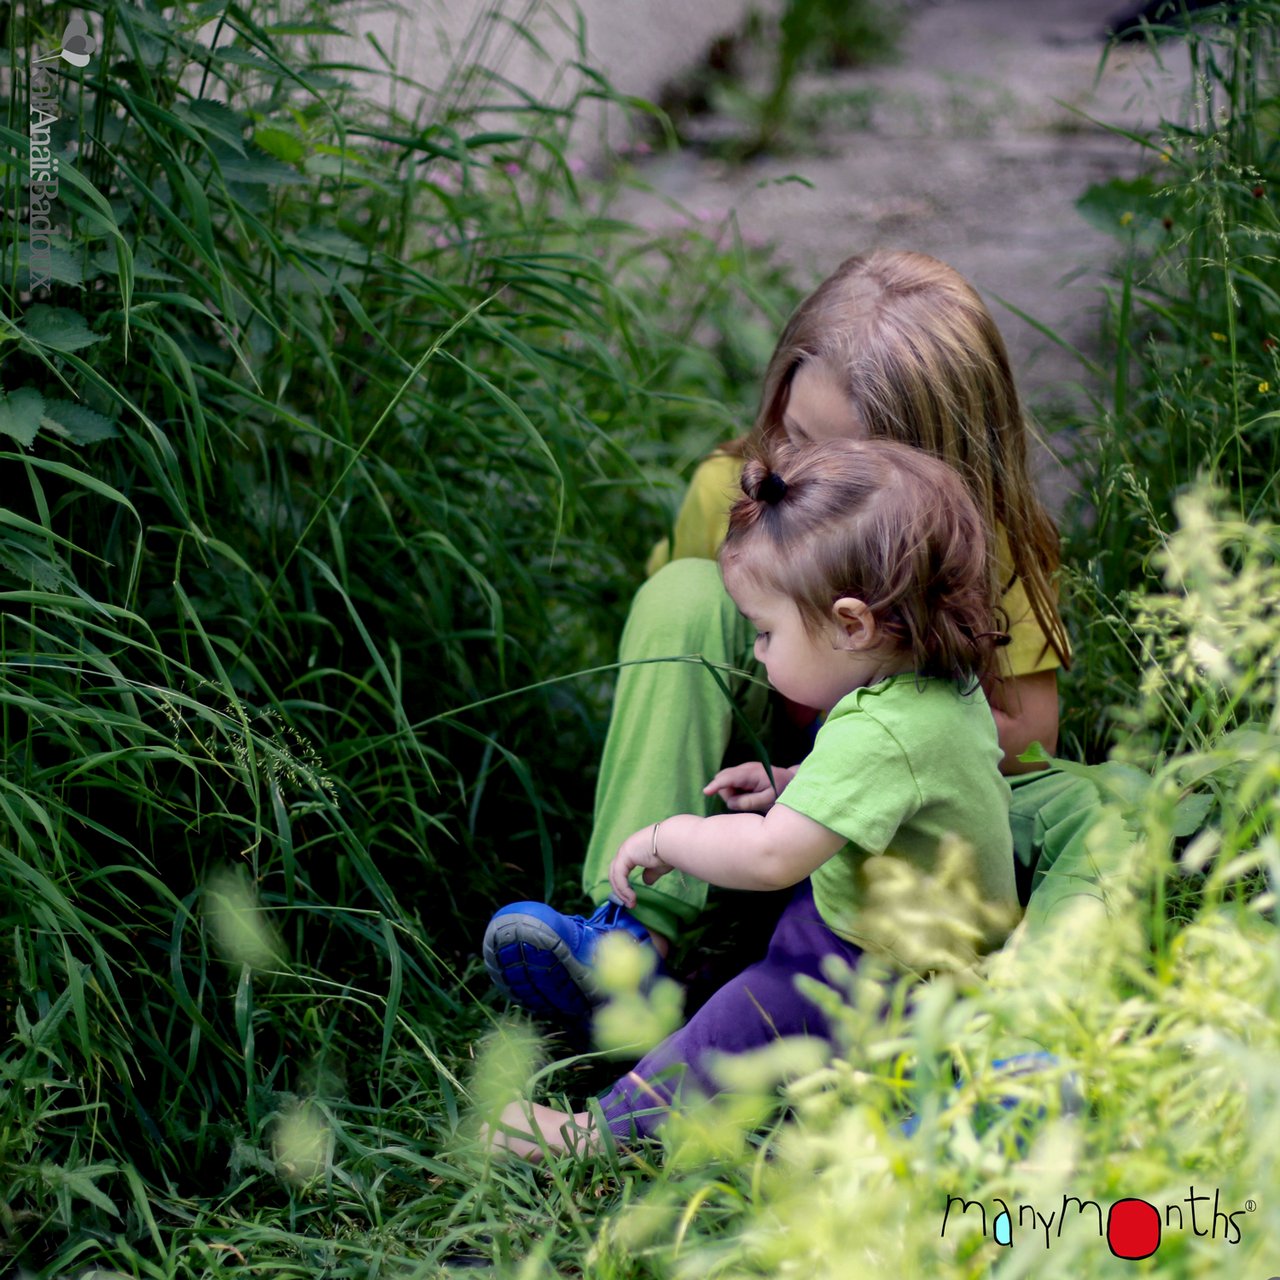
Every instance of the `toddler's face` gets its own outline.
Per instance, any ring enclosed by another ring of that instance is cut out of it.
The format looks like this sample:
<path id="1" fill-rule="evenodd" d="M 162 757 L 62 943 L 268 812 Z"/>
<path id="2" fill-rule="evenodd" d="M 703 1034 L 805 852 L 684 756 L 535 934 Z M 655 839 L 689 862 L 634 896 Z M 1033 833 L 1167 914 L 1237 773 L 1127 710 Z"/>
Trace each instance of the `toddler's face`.
<path id="1" fill-rule="evenodd" d="M 783 417 L 783 427 L 789 442 L 801 444 L 837 439 L 864 440 L 867 435 L 836 372 L 822 360 L 812 359 L 800 365 L 793 375 Z"/>
<path id="2" fill-rule="evenodd" d="M 835 621 L 815 634 L 806 627 L 796 604 L 788 595 L 759 586 L 750 573 L 726 565 L 724 578 L 726 587 L 742 615 L 757 629 L 754 656 L 764 665 L 771 685 L 783 696 L 802 705 L 827 712 L 855 688 L 869 682 L 872 666 L 866 655 L 838 647 Z"/>

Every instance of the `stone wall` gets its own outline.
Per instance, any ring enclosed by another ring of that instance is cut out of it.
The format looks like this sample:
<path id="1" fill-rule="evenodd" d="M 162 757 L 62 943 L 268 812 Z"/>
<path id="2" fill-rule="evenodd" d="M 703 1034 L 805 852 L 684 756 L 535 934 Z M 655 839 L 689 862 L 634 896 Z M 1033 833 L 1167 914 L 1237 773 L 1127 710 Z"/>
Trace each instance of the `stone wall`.
<path id="1" fill-rule="evenodd" d="M 379 66 L 382 60 L 370 42 L 371 36 L 404 77 L 431 92 L 439 92 L 458 63 L 476 63 L 544 100 L 562 102 L 582 84 L 581 78 L 564 67 L 578 59 L 597 69 L 622 93 L 652 100 L 666 83 L 701 60 L 714 39 L 740 28 L 751 11 L 777 13 L 783 0 L 563 0 L 409 0 L 399 11 L 336 11 L 336 22 L 350 32 L 353 39 L 336 42 L 335 51 L 358 65 Z M 410 84 L 388 85 L 385 75 L 369 79 L 369 92 L 384 100 L 393 96 L 398 109 L 412 117 L 423 94 Z M 594 147 L 601 115 L 588 109 L 574 138 L 588 152 Z"/>

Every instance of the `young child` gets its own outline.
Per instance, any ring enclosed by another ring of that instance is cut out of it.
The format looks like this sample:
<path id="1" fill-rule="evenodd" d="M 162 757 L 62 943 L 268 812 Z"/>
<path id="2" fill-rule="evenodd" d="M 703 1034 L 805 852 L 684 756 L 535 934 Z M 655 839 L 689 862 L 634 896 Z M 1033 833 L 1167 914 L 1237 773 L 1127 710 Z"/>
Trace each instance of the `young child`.
<path id="1" fill-rule="evenodd" d="M 1018 916 L 1009 821 L 1009 786 L 1001 775 L 996 725 L 980 685 L 996 640 L 983 523 L 957 472 L 921 451 L 890 442 L 837 440 L 810 446 L 779 445 L 768 461 L 748 460 L 719 559 L 725 588 L 756 634 L 754 648 L 773 688 L 791 701 L 827 713 L 811 752 L 795 770 L 774 770 L 778 800 L 762 763 L 722 771 L 705 790 L 725 795 L 732 812 L 707 817 L 688 813 L 660 820 L 624 839 L 608 870 L 613 894 L 625 906 L 635 905 L 634 870 L 649 886 L 676 870 L 728 889 L 765 890 L 798 886 L 763 959 L 742 972 L 608 1093 L 600 1105 L 611 1132 L 621 1138 L 652 1133 L 689 1082 L 702 1094 L 716 1091 L 709 1055 L 742 1052 L 792 1034 L 827 1035 L 825 1017 L 795 986 L 797 974 L 823 980 L 823 960 L 836 955 L 852 967 L 865 949 L 918 972 L 977 958 L 937 946 L 934 934 L 920 929 L 915 903 L 909 920 L 876 890 L 888 862 L 923 885 L 938 873 L 940 853 L 957 836 L 970 852 L 968 880 L 953 881 L 947 908 L 952 937 L 1000 942 Z M 589 1119 L 539 1107 L 528 1114 L 550 1149 L 566 1149 L 575 1126 L 589 1130 Z M 539 1144 L 508 1135 L 526 1123 L 527 1104 L 513 1104 L 498 1144 L 532 1155 Z"/>
<path id="2" fill-rule="evenodd" d="M 1014 839 L 1027 888 L 1037 859 L 1081 864 L 1080 886 L 1089 884 L 1084 836 L 1096 799 L 1089 783 L 1052 773 L 1029 774 L 1017 757 L 1035 740 L 1052 753 L 1057 740 L 1057 672 L 1069 655 L 1056 605 L 1057 533 L 1035 494 L 1027 463 L 1028 432 L 1001 335 L 977 292 L 955 270 L 923 254 L 883 251 L 848 259 L 798 307 L 783 331 L 766 373 L 760 408 L 752 433 L 707 458 L 695 473 L 669 542 L 656 547 L 623 634 L 615 700 L 600 770 L 594 821 L 583 868 L 584 891 L 601 908 L 590 918 L 562 913 L 547 903 L 517 902 L 496 912 L 484 937 L 485 962 L 496 984 L 511 999 L 541 1017 L 583 1021 L 599 998 L 592 977 L 592 958 L 602 936 L 620 929 L 665 955 L 671 941 L 696 919 L 706 900 L 706 882 L 678 871 L 637 887 L 633 908 L 609 900 L 609 864 L 623 839 L 673 812 L 712 812 L 738 785 L 704 791 L 706 780 L 721 768 L 735 715 L 717 675 L 698 663 L 653 660 L 697 654 L 721 670 L 752 666 L 750 633 L 726 592 L 715 563 L 745 455 L 783 440 L 892 439 L 949 463 L 963 478 L 994 550 L 988 566 L 1002 627 L 1011 638 L 984 684 L 994 715 L 1005 773 L 1014 777 Z M 730 685 L 757 727 L 765 709 L 746 681 Z M 801 722 L 807 712 L 794 705 L 787 709 Z"/>

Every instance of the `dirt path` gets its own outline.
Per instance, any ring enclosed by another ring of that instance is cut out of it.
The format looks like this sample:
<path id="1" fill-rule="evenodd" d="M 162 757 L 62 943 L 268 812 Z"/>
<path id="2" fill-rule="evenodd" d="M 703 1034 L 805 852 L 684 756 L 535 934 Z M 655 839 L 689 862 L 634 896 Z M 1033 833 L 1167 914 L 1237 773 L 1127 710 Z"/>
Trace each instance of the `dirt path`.
<path id="1" fill-rule="evenodd" d="M 663 196 L 713 219 L 734 209 L 744 236 L 776 243 L 782 257 L 815 283 L 846 254 L 877 246 L 919 249 L 943 258 L 973 280 L 988 298 L 1009 343 L 1019 380 L 1032 404 L 1079 403 L 1084 394 L 1080 364 L 1002 306 L 1003 298 L 1084 350 L 1095 350 L 1100 283 L 1116 250 L 1115 240 L 1084 222 L 1074 203 L 1090 183 L 1137 173 L 1145 161 L 1138 147 L 1092 121 L 1138 128 L 1175 109 L 1188 79 L 1177 47 L 1167 49 L 1167 68 L 1143 45 L 1118 49 L 1098 79 L 1102 25 L 1118 0 L 934 0 L 914 13 L 896 66 L 807 76 L 797 92 L 827 98 L 826 120 L 814 132 L 814 153 L 764 159 L 737 167 L 688 151 L 650 161 L 645 174 L 655 193 L 628 198 L 632 217 L 659 217 Z M 1051 500 L 1064 481 L 1048 464 L 1040 469 Z M 796 173 L 813 185 L 779 181 Z"/>

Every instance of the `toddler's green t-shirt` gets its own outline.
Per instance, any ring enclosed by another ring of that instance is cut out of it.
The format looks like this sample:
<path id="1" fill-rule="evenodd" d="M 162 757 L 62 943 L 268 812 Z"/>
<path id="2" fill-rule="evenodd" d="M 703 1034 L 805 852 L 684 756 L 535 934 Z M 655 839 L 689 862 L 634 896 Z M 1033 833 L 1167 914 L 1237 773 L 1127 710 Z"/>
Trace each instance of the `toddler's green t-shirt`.
<path id="1" fill-rule="evenodd" d="M 845 837 L 849 843 L 811 875 L 815 902 L 825 922 L 837 935 L 915 970 L 961 967 L 1000 942 L 1016 922 L 1018 912 L 1009 817 L 1010 788 L 999 771 L 1001 753 L 991 709 L 980 688 L 963 694 L 952 680 L 907 673 L 852 691 L 835 706 L 817 735 L 813 749 L 777 801 Z"/>

